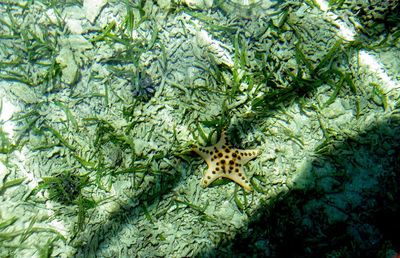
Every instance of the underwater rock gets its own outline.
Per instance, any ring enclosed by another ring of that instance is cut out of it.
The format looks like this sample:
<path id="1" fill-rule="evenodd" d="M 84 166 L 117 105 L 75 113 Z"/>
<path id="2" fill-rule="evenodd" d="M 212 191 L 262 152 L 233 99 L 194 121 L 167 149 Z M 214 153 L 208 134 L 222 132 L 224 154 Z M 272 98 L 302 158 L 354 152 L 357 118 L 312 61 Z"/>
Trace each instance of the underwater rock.
<path id="1" fill-rule="evenodd" d="M 87 19 L 92 23 L 93 23 L 99 14 L 104 5 L 107 3 L 107 0 L 84 0 L 83 5 L 83 10 Z"/>
<path id="2" fill-rule="evenodd" d="M 62 46 L 68 46 L 71 50 L 80 52 L 84 52 L 86 50 L 93 48 L 93 45 L 86 39 L 83 36 L 79 35 L 70 35 L 66 37 L 61 39 L 60 40 L 60 44 L 61 42 Z"/>
<path id="3" fill-rule="evenodd" d="M 268 15 L 268 10 L 270 10 L 280 1 L 274 0 L 221 0 L 216 3 L 216 6 L 218 6 L 228 14 L 237 16 L 245 18 L 258 17 Z"/>
<path id="4" fill-rule="evenodd" d="M 58 56 L 56 58 L 57 63 L 59 63 L 62 69 L 62 81 L 66 83 L 67 84 L 74 84 L 76 81 L 79 75 L 79 68 L 75 61 L 73 53 L 70 48 L 62 48 Z"/>
<path id="5" fill-rule="evenodd" d="M 171 1 L 173 0 L 157 0 L 157 3 L 160 8 L 166 10 L 170 9 L 171 5 Z"/>
<path id="6" fill-rule="evenodd" d="M 209 54 L 214 57 L 215 61 L 219 64 L 223 64 L 231 68 L 234 66 L 234 62 L 232 57 L 228 50 L 224 48 L 222 42 L 215 40 L 210 36 L 208 32 L 202 29 L 199 29 L 196 34 L 196 40 L 197 46 L 203 50 L 204 52 Z"/>
<path id="7" fill-rule="evenodd" d="M 9 88 L 10 90 L 18 99 L 26 104 L 30 104 L 37 103 L 40 101 L 40 95 L 34 92 L 34 90 L 28 86 L 24 84 L 18 83 L 13 83 Z M 3 87 L 3 85 L 0 86 L 1 87 Z"/>
<path id="8" fill-rule="evenodd" d="M 182 0 L 182 3 L 186 4 L 189 8 L 194 9 L 202 10 L 206 10 L 212 7 L 213 3 L 213 0 Z"/>
<path id="9" fill-rule="evenodd" d="M 66 19 L 65 21 L 68 29 L 72 34 L 76 34 L 79 35 L 83 33 L 84 31 L 83 27 L 82 26 L 82 21 L 77 19 Z"/>

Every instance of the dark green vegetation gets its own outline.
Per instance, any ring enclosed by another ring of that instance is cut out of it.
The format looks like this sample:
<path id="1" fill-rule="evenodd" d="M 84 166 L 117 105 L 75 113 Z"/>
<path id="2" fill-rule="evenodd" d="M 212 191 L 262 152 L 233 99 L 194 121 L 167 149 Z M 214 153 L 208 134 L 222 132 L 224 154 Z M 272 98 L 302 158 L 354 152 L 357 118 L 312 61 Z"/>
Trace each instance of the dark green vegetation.
<path id="1" fill-rule="evenodd" d="M 30 10 L 31 3 L 22 4 L 2 3 L 3 7 L 3 14 L 0 18 L 0 30 L 1 50 L 5 59 L 0 60 L 0 79 L 19 82 L 23 83 L 31 87 L 38 88 L 38 92 L 46 92 L 59 89 L 60 85 L 60 68 L 55 59 L 58 51 L 59 38 L 64 32 L 64 21 L 57 12 L 56 15 L 57 19 L 56 23 L 50 22 L 49 17 L 43 16 L 45 22 L 35 24 L 25 20 L 26 15 Z"/>

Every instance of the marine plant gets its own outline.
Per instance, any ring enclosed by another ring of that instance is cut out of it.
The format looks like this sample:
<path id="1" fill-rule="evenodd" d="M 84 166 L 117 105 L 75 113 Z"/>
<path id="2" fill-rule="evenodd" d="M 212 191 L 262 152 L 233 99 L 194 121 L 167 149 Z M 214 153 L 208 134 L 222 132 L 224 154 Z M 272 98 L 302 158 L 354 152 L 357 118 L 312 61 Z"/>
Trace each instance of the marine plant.
<path id="1" fill-rule="evenodd" d="M 55 11 L 55 21 L 50 21 L 50 17 L 44 16 L 44 23 L 30 23 L 24 21 L 27 19 L 26 14 L 32 4 L 29 0 L 26 4 L 4 3 L 6 11 L 0 18 L 0 32 L 1 50 L 8 58 L 0 61 L 0 79 L 8 81 L 20 82 L 31 87 L 39 87 L 44 93 L 59 88 L 60 84 L 61 70 L 56 60 L 59 43 L 58 40 L 65 28 L 65 23 L 59 12 Z"/>

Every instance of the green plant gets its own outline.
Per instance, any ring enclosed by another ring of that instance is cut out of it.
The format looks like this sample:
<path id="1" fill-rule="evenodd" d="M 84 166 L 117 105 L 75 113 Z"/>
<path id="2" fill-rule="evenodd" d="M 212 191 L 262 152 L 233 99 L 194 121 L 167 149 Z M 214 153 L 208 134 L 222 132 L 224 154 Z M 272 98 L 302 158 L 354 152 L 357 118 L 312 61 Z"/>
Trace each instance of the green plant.
<path id="1" fill-rule="evenodd" d="M 59 38 L 64 31 L 65 23 L 59 12 L 55 11 L 56 20 L 52 21 L 45 14 L 43 17 L 47 24 L 41 23 L 25 23 L 24 20 L 32 18 L 27 10 L 29 9 L 30 3 L 24 5 L 14 5 L 6 6 L 4 14 L 0 19 L 0 24 L 2 28 L 0 31 L 1 49 L 7 58 L 0 61 L 0 78 L 9 81 L 13 81 L 20 82 L 32 87 L 36 87 L 40 86 L 44 92 L 58 88 L 61 75 L 61 69 L 55 59 L 58 54 Z"/>

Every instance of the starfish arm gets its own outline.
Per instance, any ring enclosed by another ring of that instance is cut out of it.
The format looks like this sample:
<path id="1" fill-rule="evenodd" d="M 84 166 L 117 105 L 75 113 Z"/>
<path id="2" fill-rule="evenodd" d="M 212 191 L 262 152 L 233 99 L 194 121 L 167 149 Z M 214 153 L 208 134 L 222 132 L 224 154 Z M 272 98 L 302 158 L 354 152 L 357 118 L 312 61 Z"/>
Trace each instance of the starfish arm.
<path id="1" fill-rule="evenodd" d="M 208 147 L 193 147 L 192 150 L 193 151 L 197 153 L 200 156 L 206 161 L 210 160 L 212 152 L 214 149 L 213 145 Z"/>
<path id="2" fill-rule="evenodd" d="M 221 148 L 224 146 L 228 145 L 227 137 L 226 136 L 226 132 L 224 130 L 221 133 L 221 135 L 220 139 L 215 146 L 220 149 Z"/>
<path id="3" fill-rule="evenodd" d="M 238 184 L 246 190 L 248 191 L 252 191 L 252 189 L 249 183 L 247 176 L 246 176 L 242 167 L 240 167 L 238 172 L 226 174 L 222 175 L 222 176 L 230 179 Z"/>
<path id="4" fill-rule="evenodd" d="M 252 150 L 238 150 L 238 156 L 237 161 L 238 163 L 243 165 L 247 163 L 251 160 L 258 156 L 259 154 L 259 150 L 255 149 L 250 149 Z"/>
<path id="5" fill-rule="evenodd" d="M 210 166 L 204 174 L 202 178 L 201 183 L 202 187 L 206 187 L 214 181 L 222 176 L 221 173 L 216 173 L 216 171 L 211 167 Z"/>

